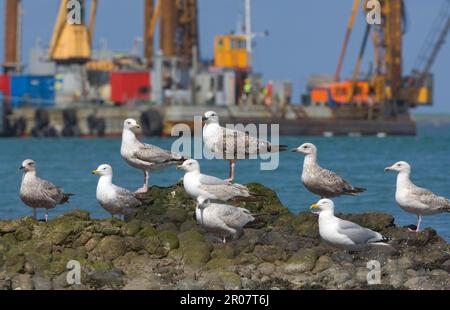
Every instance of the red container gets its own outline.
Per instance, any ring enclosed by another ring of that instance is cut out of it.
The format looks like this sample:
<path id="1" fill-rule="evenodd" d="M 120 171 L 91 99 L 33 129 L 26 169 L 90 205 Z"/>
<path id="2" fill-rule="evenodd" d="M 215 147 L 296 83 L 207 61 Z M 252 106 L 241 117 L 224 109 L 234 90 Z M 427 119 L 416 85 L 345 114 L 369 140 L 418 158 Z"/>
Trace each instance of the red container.
<path id="1" fill-rule="evenodd" d="M 125 104 L 130 101 L 143 100 L 149 100 L 150 96 L 150 71 L 127 71 L 125 72 L 119 71 L 115 72 L 111 72 L 110 78 L 111 94 L 111 101 L 117 104 Z"/>
<path id="2" fill-rule="evenodd" d="M 1 92 L 5 95 L 10 95 L 10 79 L 8 75 L 0 75 L 0 92 Z"/>

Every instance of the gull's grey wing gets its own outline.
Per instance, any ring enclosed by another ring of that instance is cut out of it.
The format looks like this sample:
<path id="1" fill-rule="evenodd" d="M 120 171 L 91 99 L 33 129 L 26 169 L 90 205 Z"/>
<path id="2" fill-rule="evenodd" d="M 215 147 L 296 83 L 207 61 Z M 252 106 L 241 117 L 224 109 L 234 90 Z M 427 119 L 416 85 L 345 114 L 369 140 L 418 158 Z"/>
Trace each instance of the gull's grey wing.
<path id="1" fill-rule="evenodd" d="M 244 197 L 249 197 L 250 195 L 249 190 L 245 186 L 238 184 L 232 184 L 220 179 L 217 179 L 223 181 L 222 183 L 214 183 L 214 179 L 211 179 L 209 184 L 202 183 L 199 185 L 199 189 L 203 190 L 216 197 L 220 200 L 227 200 L 237 196 Z"/>
<path id="2" fill-rule="evenodd" d="M 63 198 L 63 190 L 52 183 L 48 181 L 38 178 L 36 184 L 36 188 L 33 190 L 38 193 L 39 193 L 45 198 L 53 200 L 56 204 L 60 203 Z"/>
<path id="3" fill-rule="evenodd" d="M 208 185 L 227 185 L 231 184 L 227 181 L 213 176 L 212 176 L 201 174 L 200 175 L 199 180 L 201 184 Z"/>
<path id="4" fill-rule="evenodd" d="M 229 159 L 235 158 L 239 159 L 247 158 L 251 155 L 255 155 L 272 151 L 272 147 L 271 143 L 265 140 L 256 138 L 252 136 L 247 132 L 221 127 L 221 133 L 217 139 L 216 144 L 214 148 L 216 153 L 222 154 L 226 159 L 231 158 Z"/>
<path id="5" fill-rule="evenodd" d="M 438 196 L 429 190 L 424 188 L 422 188 L 415 186 L 410 192 L 411 195 L 417 200 L 431 208 L 436 209 L 450 210 L 450 200 L 444 197 L 440 196 Z"/>
<path id="6" fill-rule="evenodd" d="M 379 233 L 363 227 L 355 223 L 349 221 L 343 220 L 339 220 L 337 231 L 342 234 L 347 236 L 350 239 L 357 245 L 361 245 L 379 241 L 382 241 L 383 239 L 382 235 Z"/>
<path id="7" fill-rule="evenodd" d="M 134 194 L 126 189 L 113 185 L 116 195 L 117 202 L 121 207 L 126 208 L 132 208 L 141 206 L 141 201 L 136 198 Z"/>
<path id="8" fill-rule="evenodd" d="M 241 208 L 223 204 L 216 204 L 217 210 L 218 210 L 218 214 L 223 221 L 225 223 L 229 226 L 233 228 L 242 228 L 248 223 L 254 220 L 253 216 L 250 213 L 247 209 Z"/>
<path id="9" fill-rule="evenodd" d="M 133 154 L 136 158 L 143 161 L 148 162 L 159 164 L 164 163 L 177 162 L 183 159 L 181 155 L 168 151 L 153 145 L 140 143 L 138 150 Z"/>
<path id="10" fill-rule="evenodd" d="M 345 180 L 332 171 L 319 167 L 315 170 L 315 177 L 320 186 L 326 189 L 327 191 L 335 193 L 342 193 L 350 191 L 354 188 Z"/>

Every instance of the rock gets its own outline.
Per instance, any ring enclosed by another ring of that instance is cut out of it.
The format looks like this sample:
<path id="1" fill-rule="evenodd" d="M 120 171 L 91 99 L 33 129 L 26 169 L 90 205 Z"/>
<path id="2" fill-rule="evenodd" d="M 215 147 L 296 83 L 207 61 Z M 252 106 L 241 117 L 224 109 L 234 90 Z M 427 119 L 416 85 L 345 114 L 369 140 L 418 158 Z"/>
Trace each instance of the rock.
<path id="1" fill-rule="evenodd" d="M 139 277 L 134 278 L 127 282 L 125 286 L 122 288 L 125 290 L 157 290 L 161 289 L 160 285 L 155 277 L 141 276 L 137 276 Z"/>
<path id="2" fill-rule="evenodd" d="M 32 278 L 33 285 L 36 290 L 51 290 L 52 288 L 52 283 L 50 280 L 39 275 L 37 275 Z"/>
<path id="3" fill-rule="evenodd" d="M 219 257 L 215 257 L 210 260 L 209 261 L 206 265 L 207 268 L 210 269 L 226 269 L 229 267 L 234 265 L 235 263 L 233 259 Z"/>
<path id="4" fill-rule="evenodd" d="M 12 233 L 16 231 L 20 226 L 20 222 L 18 221 L 1 221 L 0 224 L 0 234 Z"/>
<path id="5" fill-rule="evenodd" d="M 26 274 L 17 274 L 12 280 L 12 289 L 15 290 L 32 290 L 33 288 L 33 282 L 30 275 Z"/>
<path id="6" fill-rule="evenodd" d="M 282 260 L 286 258 L 285 257 L 284 252 L 279 249 L 278 247 L 271 245 L 256 245 L 253 252 L 254 255 L 264 261 L 273 263 L 274 262 L 278 260 Z"/>
<path id="7" fill-rule="evenodd" d="M 33 265 L 29 262 L 27 262 L 29 261 L 25 262 L 24 267 L 24 272 L 28 274 L 32 274 L 34 273 L 34 269 Z"/>
<path id="8" fill-rule="evenodd" d="M 134 216 L 128 216 L 125 222 L 115 219 L 90 219 L 88 212 L 76 211 L 61 215 L 45 223 L 37 221 L 30 217 L 9 221 L 0 221 L 0 289 L 71 289 L 244 289 L 257 290 L 280 289 L 450 289 L 450 246 L 434 230 L 428 228 L 419 233 L 412 233 L 403 228 L 394 225 L 392 216 L 382 213 L 343 214 L 343 217 L 392 237 L 391 248 L 371 247 L 359 252 L 350 252 L 332 247 L 318 237 L 317 216 L 309 212 L 302 212 L 297 216 L 293 215 L 281 203 L 273 191 L 255 183 L 247 185 L 256 197 L 232 200 L 227 203 L 248 209 L 255 214 L 255 221 L 247 226 L 240 237 L 224 244 L 203 230 L 195 221 L 195 201 L 185 194 L 182 183 L 165 188 L 153 186 L 146 194 L 138 195 L 144 204 Z M 381 284 L 367 285 L 368 270 L 365 264 L 374 258 L 381 263 Z M 81 284 L 68 285 L 66 277 L 68 260 L 78 260 L 81 267 Z"/>
<path id="9" fill-rule="evenodd" d="M 167 243 L 170 250 L 175 249 L 177 249 L 179 246 L 179 241 L 177 236 L 175 232 L 168 230 L 163 230 L 165 231 L 161 231 L 158 235 L 160 239 L 161 239 L 163 243 Z"/>
<path id="10" fill-rule="evenodd" d="M 262 263 L 258 266 L 258 270 L 261 274 L 266 275 L 268 276 L 273 274 L 275 270 L 275 265 L 271 263 L 268 263 L 264 262 L 266 263 Z"/>
<path id="11" fill-rule="evenodd" d="M 20 227 L 19 226 L 15 232 L 16 239 L 19 241 L 23 241 L 28 240 L 32 237 L 32 233 L 27 227 L 23 226 Z"/>
<path id="12" fill-rule="evenodd" d="M 103 258 L 107 260 L 113 260 L 120 256 L 124 255 L 126 252 L 126 244 L 123 238 L 121 238 L 117 236 L 108 236 L 101 240 L 101 241 L 99 245 L 99 251 Z"/>
<path id="13" fill-rule="evenodd" d="M 210 258 L 210 253 L 213 247 L 205 241 L 203 236 L 198 231 L 190 230 L 178 235 L 180 246 L 183 253 L 183 260 L 184 264 L 192 266 L 197 267 L 204 265 Z"/>
<path id="14" fill-rule="evenodd" d="M 146 251 L 153 257 L 157 258 L 161 258 L 166 257 L 170 249 L 170 245 L 168 242 L 164 243 L 162 241 L 158 236 L 150 236 L 143 240 L 143 246 Z"/>
<path id="15" fill-rule="evenodd" d="M 292 224 L 295 230 L 299 235 L 304 236 L 315 238 L 319 238 L 318 221 L 318 216 L 309 212 L 300 212 L 296 218 L 292 221 Z"/>
<path id="16" fill-rule="evenodd" d="M 136 220 L 132 220 L 124 225 L 122 228 L 122 232 L 124 236 L 134 236 L 139 232 L 141 228 L 141 224 L 140 221 Z"/>
<path id="17" fill-rule="evenodd" d="M 172 207 L 167 210 L 164 216 L 167 221 L 175 223 L 182 223 L 186 220 L 187 216 L 187 212 L 183 209 L 178 206 L 179 207 Z"/>
<path id="18" fill-rule="evenodd" d="M 302 249 L 289 258 L 287 262 L 283 265 L 283 269 L 286 273 L 290 274 L 295 273 L 301 273 L 305 272 L 310 271 L 314 268 L 317 258 L 317 254 L 315 250 L 311 249 Z"/>
<path id="19" fill-rule="evenodd" d="M 315 264 L 314 270 L 312 270 L 316 273 L 319 273 L 329 268 L 333 265 L 333 261 L 329 256 L 323 255 L 322 254 L 317 260 Z"/>
<path id="20" fill-rule="evenodd" d="M 55 289 L 64 289 L 69 287 L 70 285 L 67 280 L 67 272 L 65 272 L 58 275 L 52 279 L 52 287 Z"/>
<path id="21" fill-rule="evenodd" d="M 404 283 L 404 286 L 407 288 L 417 290 L 421 290 L 425 289 L 426 285 L 427 285 L 428 279 L 426 276 L 417 276 L 419 277 L 415 277 L 411 278 Z"/>
<path id="22" fill-rule="evenodd" d="M 88 282 L 92 285 L 97 288 L 104 287 L 109 287 L 116 288 L 123 285 L 124 281 L 123 280 L 123 274 L 120 270 L 116 269 L 113 269 L 109 270 L 96 270 L 92 272 L 88 275 Z"/>

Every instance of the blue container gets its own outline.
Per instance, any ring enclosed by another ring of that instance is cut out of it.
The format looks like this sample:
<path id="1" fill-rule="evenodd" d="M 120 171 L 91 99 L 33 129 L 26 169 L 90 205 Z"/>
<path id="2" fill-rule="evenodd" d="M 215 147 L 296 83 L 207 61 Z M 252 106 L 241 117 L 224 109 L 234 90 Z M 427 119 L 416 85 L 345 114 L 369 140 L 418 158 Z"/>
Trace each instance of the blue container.
<path id="1" fill-rule="evenodd" d="M 55 80 L 53 76 L 43 76 L 21 75 L 13 75 L 11 78 L 11 99 L 10 103 L 12 108 L 25 106 L 38 107 L 46 107 L 53 106 L 55 97 L 54 86 Z"/>

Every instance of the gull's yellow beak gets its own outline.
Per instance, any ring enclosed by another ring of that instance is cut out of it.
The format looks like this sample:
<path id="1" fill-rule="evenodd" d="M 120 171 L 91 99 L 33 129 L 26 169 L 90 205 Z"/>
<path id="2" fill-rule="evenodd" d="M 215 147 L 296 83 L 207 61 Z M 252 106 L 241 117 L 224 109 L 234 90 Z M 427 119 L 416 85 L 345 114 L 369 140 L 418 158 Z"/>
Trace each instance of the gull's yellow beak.
<path id="1" fill-rule="evenodd" d="M 140 129 L 142 127 L 138 124 L 136 124 L 135 127 L 136 128 Z"/>
<path id="2" fill-rule="evenodd" d="M 92 174 L 95 174 L 93 175 L 98 174 L 99 171 L 96 169 L 92 171 Z"/>
<path id="3" fill-rule="evenodd" d="M 315 209 L 319 208 L 319 205 L 317 204 L 312 204 L 310 207 L 310 209 Z"/>

